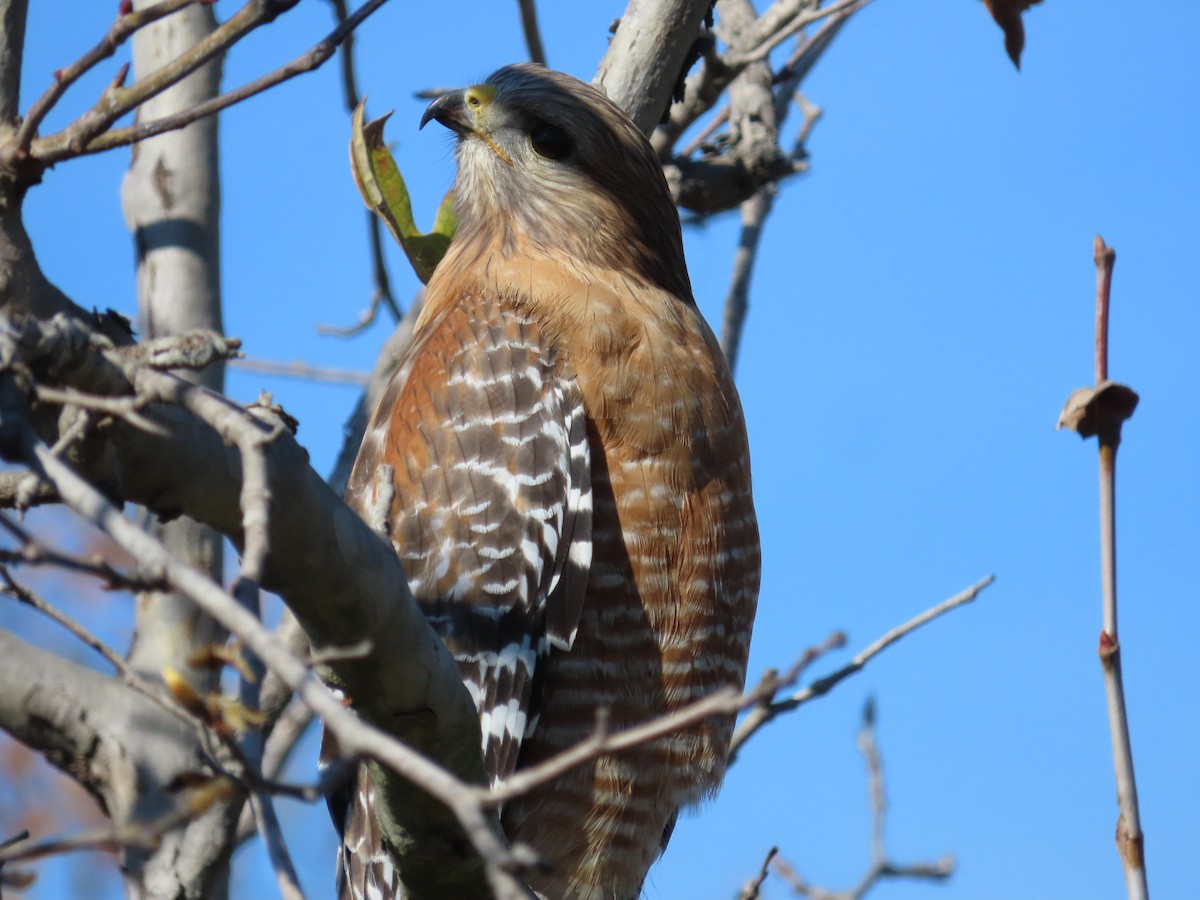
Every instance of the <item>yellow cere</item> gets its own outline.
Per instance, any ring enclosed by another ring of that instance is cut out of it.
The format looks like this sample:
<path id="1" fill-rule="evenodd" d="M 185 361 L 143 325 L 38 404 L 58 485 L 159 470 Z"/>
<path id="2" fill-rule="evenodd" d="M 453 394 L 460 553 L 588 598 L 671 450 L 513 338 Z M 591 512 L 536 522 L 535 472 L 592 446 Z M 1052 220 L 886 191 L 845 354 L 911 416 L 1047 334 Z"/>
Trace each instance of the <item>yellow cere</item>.
<path id="1" fill-rule="evenodd" d="M 467 89 L 464 93 L 464 104 L 468 116 L 472 124 L 472 131 L 488 145 L 505 164 L 512 165 L 512 159 L 499 147 L 479 120 L 480 115 L 495 97 L 496 91 L 495 87 L 485 84 L 478 84 Z"/>

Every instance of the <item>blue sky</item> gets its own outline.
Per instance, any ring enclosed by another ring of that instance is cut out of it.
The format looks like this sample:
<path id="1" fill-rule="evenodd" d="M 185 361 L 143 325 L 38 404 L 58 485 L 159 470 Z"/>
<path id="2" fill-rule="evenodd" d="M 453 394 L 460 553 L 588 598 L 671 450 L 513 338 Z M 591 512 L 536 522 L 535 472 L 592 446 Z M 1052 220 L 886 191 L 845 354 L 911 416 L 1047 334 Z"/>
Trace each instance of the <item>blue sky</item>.
<path id="1" fill-rule="evenodd" d="M 956 854 L 960 869 L 946 887 L 887 883 L 875 897 L 1118 898 L 1124 889 L 1112 838 L 1117 811 L 1096 643 L 1099 627 L 1096 447 L 1052 428 L 1069 390 L 1092 381 L 1093 234 L 1116 247 L 1110 373 L 1142 394 L 1120 452 L 1118 496 L 1122 644 L 1151 885 L 1159 897 L 1194 894 L 1194 840 L 1200 829 L 1196 715 L 1200 482 L 1189 393 L 1200 380 L 1200 307 L 1196 279 L 1200 13 L 1193 4 L 1160 3 L 1138 14 L 1116 0 L 1049 0 L 1029 12 L 1023 73 L 1013 71 L 997 28 L 975 0 L 878 0 L 851 22 L 803 87 L 825 113 L 810 139 L 811 171 L 786 185 L 763 237 L 737 376 L 749 423 L 765 571 L 750 672 L 786 664 L 837 627 L 849 632 L 851 653 L 900 622 L 991 572 L 999 579 L 977 602 L 903 641 L 834 693 L 769 728 L 748 745 L 717 800 L 685 820 L 644 888 L 648 900 L 733 896 L 773 843 L 807 878 L 832 889 L 850 887 L 867 864 L 869 832 L 865 774 L 853 740 L 864 698 L 875 695 L 890 798 L 889 852 L 900 863 Z M 352 342 L 316 336 L 316 323 L 354 321 L 371 293 L 362 208 L 346 168 L 347 123 L 333 65 L 234 109 L 222 119 L 225 323 L 252 356 L 366 370 L 388 331 L 382 324 Z M 418 130 L 420 87 L 466 85 L 524 54 L 514 3 L 413 4 L 395 0 L 369 21 L 358 37 L 359 78 L 374 114 L 396 108 L 388 133 L 426 222 L 453 175 L 450 135 Z M 126 152 L 60 165 L 27 199 L 27 218 L 44 270 L 79 303 L 135 312 L 132 244 L 121 220 L 118 193 Z M 232 372 L 229 392 L 248 401 L 264 386 L 297 418 L 317 471 L 330 470 L 354 390 Z M 32 3 L 24 92 L 29 99 L 108 27 L 111 8 L 76 1 L 72 15 Z M 540 4 L 550 64 L 589 79 L 623 3 Z M 307 2 L 231 53 L 224 82 L 232 87 L 295 55 L 329 29 L 329 5 Z M 692 279 L 704 313 L 718 322 L 737 235 L 736 215 L 685 232 Z M 327 895 L 333 838 L 322 810 L 285 805 L 290 840 L 311 896 Z M 264 853 L 255 845 L 238 857 L 235 897 L 269 896 Z M 70 94 L 50 128 L 86 106 L 116 68 L 114 61 Z M 417 286 L 397 250 L 390 255 L 400 298 Z M 61 897 L 65 877 L 49 871 L 33 898 Z M 786 897 L 784 885 L 768 881 L 766 898 Z M 310 752 L 294 775 L 309 778 Z"/>

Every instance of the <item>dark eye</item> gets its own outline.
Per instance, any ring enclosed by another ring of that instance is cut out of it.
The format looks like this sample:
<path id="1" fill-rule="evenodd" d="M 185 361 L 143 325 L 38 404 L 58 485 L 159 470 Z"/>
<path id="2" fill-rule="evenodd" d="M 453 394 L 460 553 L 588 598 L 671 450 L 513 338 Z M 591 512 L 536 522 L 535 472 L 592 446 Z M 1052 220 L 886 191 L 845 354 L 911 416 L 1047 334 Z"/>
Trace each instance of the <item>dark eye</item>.
<path id="1" fill-rule="evenodd" d="M 571 151 L 571 141 L 566 132 L 556 126 L 545 123 L 539 123 L 530 130 L 530 142 L 533 149 L 538 155 L 551 160 L 558 160 L 563 158 Z"/>

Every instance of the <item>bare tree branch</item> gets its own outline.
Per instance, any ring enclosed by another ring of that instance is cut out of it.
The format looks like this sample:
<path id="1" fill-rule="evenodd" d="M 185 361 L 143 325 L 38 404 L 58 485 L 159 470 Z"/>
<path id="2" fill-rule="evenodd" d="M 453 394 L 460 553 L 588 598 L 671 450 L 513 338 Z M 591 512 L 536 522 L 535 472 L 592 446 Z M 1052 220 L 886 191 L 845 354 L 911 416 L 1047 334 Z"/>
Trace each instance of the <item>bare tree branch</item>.
<path id="1" fill-rule="evenodd" d="M 39 127 L 47 115 L 71 86 L 81 77 L 105 59 L 110 58 L 127 39 L 143 27 L 202 0 L 162 0 L 137 10 L 126 11 L 122 6 L 111 28 L 95 47 L 71 64 L 53 73 L 53 81 L 30 107 L 20 127 L 13 150 L 19 154 L 28 152 Z"/>
<path id="2" fill-rule="evenodd" d="M 771 863 L 778 853 L 778 847 L 772 847 L 765 856 L 759 872 L 755 877 L 745 884 L 739 893 L 738 900 L 758 900 L 761 888 L 769 873 Z"/>
<path id="3" fill-rule="evenodd" d="M 643 132 L 649 134 L 661 118 L 675 88 L 683 75 L 684 63 L 711 5 L 711 0 L 631 0 L 599 66 L 594 81 L 610 98 L 624 109 Z"/>
<path id="4" fill-rule="evenodd" d="M 387 0 L 369 0 L 344 23 L 303 54 L 287 64 L 236 89 L 177 114 L 122 128 L 111 129 L 112 123 L 145 100 L 185 77 L 201 65 L 223 52 L 251 31 L 295 5 L 298 0 L 252 0 L 215 32 L 212 38 L 149 78 L 127 89 L 117 86 L 106 92 L 92 109 L 59 133 L 34 141 L 29 154 L 42 164 L 51 164 L 73 156 L 98 152 L 135 143 L 165 132 L 181 128 L 264 91 L 288 79 L 320 67 L 335 51 L 338 45 L 363 20 Z"/>
<path id="5" fill-rule="evenodd" d="M 288 705 L 271 731 L 264 750 L 262 768 L 264 778 L 274 780 L 280 778 L 284 768 L 299 741 L 317 720 L 309 707 L 298 701 Z M 254 834 L 256 827 L 252 811 L 244 809 L 238 824 L 235 840 L 239 844 Z"/>
<path id="6" fill-rule="evenodd" d="M 159 136 L 135 148 L 121 188 L 122 209 L 136 251 L 139 328 L 147 340 L 140 350 L 145 357 L 172 356 L 170 342 L 176 335 L 194 333 L 218 334 L 223 330 L 220 266 L 220 181 L 216 119 L 208 119 L 176 132 Z M 131 667 L 150 679 L 161 679 L 169 672 L 200 695 L 217 694 L 220 669 L 193 664 L 208 648 L 224 643 L 227 632 L 183 595 L 166 585 L 137 594 L 134 637 L 127 656 Z M 128 889 L 161 897 L 224 892 L 227 827 L 236 819 L 243 797 L 231 793 L 228 809 L 186 824 L 151 847 L 142 866 L 123 873 Z M 132 61 L 138 83 L 151 79 L 212 39 L 219 27 L 210 4 L 187 4 L 133 32 Z M 143 524 L 182 562 L 217 580 L 224 576 L 224 539 L 218 532 L 183 515 L 165 523 L 146 516 Z M 138 119 L 171 115 L 219 95 L 223 51 L 138 105 Z M 218 392 L 224 387 L 224 359 L 218 354 L 209 366 L 182 370 L 178 377 Z M 129 424 L 144 428 L 151 423 L 141 412 L 147 401 L 136 397 L 106 398 L 112 404 L 131 401 L 137 408 Z M 133 0 L 134 14 L 162 10 L 153 0 Z M 188 734 L 186 751 L 201 753 L 200 736 Z"/>
<path id="7" fill-rule="evenodd" d="M 149 73 L 127 89 L 123 86 L 125 69 L 121 71 L 92 107 L 58 133 L 37 140 L 29 148 L 29 155 L 43 164 L 49 164 L 87 152 L 88 145 L 99 135 L 107 131 L 114 122 L 208 63 L 221 57 L 226 50 L 259 26 L 271 20 L 294 4 L 296 0 L 250 0 L 223 24 L 167 64 Z"/>
<path id="8" fill-rule="evenodd" d="M 762 233 L 778 192 L 777 184 L 768 184 L 752 197 L 741 204 L 740 212 L 742 225 L 734 261 L 730 284 L 724 307 L 721 335 L 721 345 L 729 362 L 731 370 L 735 370 L 743 328 L 749 305 L 749 290 Z M 805 120 L 797 140 L 793 158 L 799 158 L 811 129 L 820 114 L 820 109 L 807 104 L 803 107 Z"/>
<path id="9" fill-rule="evenodd" d="M 809 25 L 826 18 L 847 11 L 852 7 L 861 6 L 863 0 L 838 0 L 827 6 L 800 12 L 789 20 L 760 37 L 766 23 L 771 22 L 767 12 L 759 19 L 759 27 L 751 32 L 746 47 L 729 55 L 724 62 L 731 67 L 737 69 L 754 62 L 765 60 L 771 51 L 790 37 Z M 787 5 L 785 0 L 776 6 Z M 811 6 L 813 4 L 795 4 Z"/>
<path id="10" fill-rule="evenodd" d="M 946 880 L 955 871 L 954 857 L 946 857 L 936 862 L 901 865 L 888 860 L 885 843 L 885 832 L 887 807 L 881 756 L 875 734 L 875 703 L 870 698 L 864 708 L 863 720 L 857 743 L 867 765 L 872 818 L 871 864 L 854 888 L 846 891 L 830 891 L 811 884 L 804 880 L 795 868 L 777 854 L 772 861 L 774 869 L 792 889 L 794 894 L 818 900 L 862 900 L 881 880 L 903 878 L 936 881 Z"/>
<path id="11" fill-rule="evenodd" d="M 547 57 L 543 46 L 539 28 L 535 0 L 518 0 L 522 26 L 530 61 L 543 65 L 547 65 Z"/>
<path id="12" fill-rule="evenodd" d="M 413 601 L 395 553 L 330 491 L 288 434 L 266 447 L 269 485 L 287 485 L 288 503 L 273 510 L 269 520 L 271 555 L 263 569 L 263 585 L 283 595 L 313 640 L 316 651 L 354 644 L 369 636 L 373 642 L 370 653 L 322 662 L 323 676 L 352 698 L 362 717 L 398 734 L 469 783 L 482 781 L 477 718 L 453 661 Z M 92 355 L 68 321 L 60 319 L 49 328 L 26 318 L 0 332 L 0 344 L 24 348 L 31 363 L 42 353 L 68 353 L 54 367 L 113 393 L 132 389 L 183 410 L 152 406 L 148 410 L 174 437 L 168 442 L 116 423 L 112 432 L 121 452 L 109 455 L 120 465 L 119 480 L 130 499 L 183 510 L 242 542 L 243 530 L 238 504 L 241 462 L 227 444 L 237 446 L 240 431 L 265 427 L 223 399 L 106 350 Z M 426 851 L 414 867 L 443 868 L 428 846 L 461 847 L 460 813 L 468 816 L 478 841 L 499 840 L 477 809 L 447 808 L 444 795 L 458 782 L 421 758 L 419 778 L 403 755 L 381 757 L 390 768 L 376 771 L 381 793 L 400 811 L 395 827 L 419 828 L 427 838 L 407 842 Z M 150 537 L 129 537 L 129 523 L 105 505 L 88 507 L 87 519 L 99 517 L 120 533 L 143 563 L 170 576 L 173 585 L 212 614 L 214 602 L 236 605 L 228 595 L 190 569 L 179 567 Z M 354 717 L 326 692 L 313 701 L 319 686 L 298 660 L 270 635 L 249 646 L 310 702 L 328 724 L 331 716 Z M 383 733 L 374 728 L 338 736 L 347 752 L 373 756 Z M 223 625 L 235 621 L 244 640 L 254 617 L 221 607 Z M 493 866 L 488 872 L 502 881 L 509 877 Z M 190 477 L 180 483 L 178 472 L 188 470 Z M 48 456 L 42 466 L 62 465 Z M 88 503 L 100 503 L 92 491 Z"/>
<path id="13" fill-rule="evenodd" d="M 233 783 L 224 778 L 216 778 L 200 787 L 185 791 L 183 797 L 166 812 L 152 821 L 144 823 L 137 822 L 103 828 L 71 838 L 55 839 L 34 843 L 18 843 L 0 851 L 0 864 L 12 861 L 36 859 L 68 852 L 99 850 L 119 851 L 134 848 L 150 851 L 156 848 L 167 834 L 199 818 L 218 801 L 228 799 L 234 791 Z"/>
<path id="14" fill-rule="evenodd" d="M 233 589 L 233 596 L 257 622 L 262 619 L 260 583 L 269 548 L 269 522 L 272 497 L 268 484 L 265 446 L 288 431 L 287 422 L 277 414 L 268 397 L 261 396 L 251 410 L 272 429 L 263 435 L 244 430 L 238 448 L 241 455 L 243 478 L 240 501 L 244 536 L 241 573 Z M 251 789 L 249 800 L 259 832 L 263 839 L 284 900 L 297 900 L 302 897 L 298 878 L 285 843 L 270 794 Z M 246 659 L 248 671 L 241 673 L 239 700 L 247 710 L 256 711 L 260 705 L 260 691 L 267 669 L 255 654 L 249 653 Z M 260 775 L 264 751 L 264 737 L 261 731 L 251 728 L 243 735 L 241 746 L 242 761 L 248 772 Z"/>
<path id="15" fill-rule="evenodd" d="M 0 509 L 24 509 L 45 504 L 58 503 L 59 499 L 51 486 L 35 478 L 26 470 L 0 472 Z"/>
<path id="16" fill-rule="evenodd" d="M 368 373 L 353 370 L 333 368 L 313 365 L 299 361 L 289 363 L 250 357 L 231 361 L 231 367 L 253 373 L 325 383 L 358 386 L 366 386 L 370 377 Z"/>
<path id="17" fill-rule="evenodd" d="M 1103 624 L 1098 649 L 1104 680 L 1118 798 L 1117 847 L 1122 863 L 1128 896 L 1133 900 L 1143 900 L 1148 894 L 1144 847 L 1124 689 L 1117 612 L 1115 480 L 1115 466 L 1123 425 L 1135 410 L 1140 398 L 1130 387 L 1108 380 L 1108 327 L 1112 272 L 1116 254 L 1097 234 L 1093 245 L 1096 273 L 1095 387 L 1075 390 L 1068 399 L 1057 425 L 1074 430 L 1083 438 L 1097 436 L 1099 447 L 1102 613 Z"/>
<path id="18" fill-rule="evenodd" d="M 0 684 L 22 686 L 21 690 L 0 690 L 0 727 L 40 753 L 87 789 L 117 825 L 148 821 L 162 814 L 174 801 L 161 789 L 183 770 L 196 767 L 196 758 L 180 752 L 181 735 L 191 733 L 193 725 L 164 714 L 154 702 L 112 678 L 35 647 L 0 628 Z M 154 729 L 144 727 L 146 722 L 156 722 Z"/>
<path id="19" fill-rule="evenodd" d="M 311 707 L 335 733 L 344 752 L 377 759 L 403 778 L 403 784 L 380 777 L 381 787 L 393 786 L 397 794 L 407 794 L 413 802 L 424 794 L 431 795 L 457 819 L 470 842 L 484 857 L 489 884 L 498 895 L 515 896 L 512 870 L 517 863 L 506 848 L 495 817 L 487 817 L 466 784 L 447 771 L 348 711 L 255 617 L 221 589 L 190 568 L 175 561 L 160 544 L 125 520 L 109 502 L 43 446 L 33 446 L 30 452 L 46 478 L 53 481 L 66 502 L 82 517 L 100 528 L 128 552 L 161 571 L 169 581 L 233 633 L 290 685 L 300 698 Z M 422 855 L 406 868 L 406 875 L 430 865 L 428 841 L 420 848 Z M 477 739 L 468 744 L 467 759 L 481 769 Z M 364 697 L 359 709 L 369 709 L 376 704 L 373 696 Z M 438 883 L 446 883 L 446 871 L 438 864 Z M 477 876 L 468 866 L 465 872 L 467 884 Z"/>
<path id="20" fill-rule="evenodd" d="M 19 95 L 28 0 L 0 0 L 0 133 L 15 125 L 19 117 Z"/>
<path id="21" fill-rule="evenodd" d="M 730 765 L 744 745 L 757 731 L 780 715 L 794 710 L 805 703 L 825 694 L 842 681 L 861 670 L 871 659 L 908 634 L 946 613 L 975 599 L 981 591 L 994 582 L 994 576 L 988 576 L 967 589 L 918 615 L 879 638 L 853 658 L 849 663 L 788 697 L 754 709 L 737 727 L 731 740 Z"/>
<path id="22" fill-rule="evenodd" d="M 778 21 L 773 12 L 783 5 L 797 6 L 812 11 L 815 7 L 813 0 L 799 0 L 798 4 L 781 0 L 751 22 L 746 19 L 744 0 L 722 0 L 718 5 L 720 21 L 717 34 L 728 44 L 725 56 L 713 52 L 706 55 L 700 68 L 688 77 L 683 100 L 671 108 L 669 118 L 651 136 L 652 145 L 664 161 L 670 160 L 672 149 L 680 137 L 702 116 L 714 107 L 729 86 L 748 64 L 762 60 L 748 59 L 737 62 L 732 57 L 762 38 L 765 24 Z M 856 4 L 840 3 L 818 11 L 817 18 L 828 17 L 828 22 L 812 39 L 798 42 L 797 51 L 777 75 L 778 80 L 790 80 L 790 88 L 784 96 L 790 96 L 827 48 L 835 35 L 852 14 L 866 5 L 869 0 L 861 0 Z M 810 24 L 818 19 L 808 19 L 804 24 Z M 727 27 L 735 22 L 737 27 Z"/>
<path id="23" fill-rule="evenodd" d="M 6 566 L 0 565 L 0 579 L 4 586 L 1 592 L 34 609 L 51 619 L 100 655 L 124 678 L 129 685 L 161 706 L 173 715 L 185 718 L 181 710 L 168 699 L 161 687 L 141 677 L 136 671 L 132 670 L 121 656 L 92 632 L 24 585 L 17 582 Z M 6 528 L 14 527 L 15 523 L 3 520 Z"/>

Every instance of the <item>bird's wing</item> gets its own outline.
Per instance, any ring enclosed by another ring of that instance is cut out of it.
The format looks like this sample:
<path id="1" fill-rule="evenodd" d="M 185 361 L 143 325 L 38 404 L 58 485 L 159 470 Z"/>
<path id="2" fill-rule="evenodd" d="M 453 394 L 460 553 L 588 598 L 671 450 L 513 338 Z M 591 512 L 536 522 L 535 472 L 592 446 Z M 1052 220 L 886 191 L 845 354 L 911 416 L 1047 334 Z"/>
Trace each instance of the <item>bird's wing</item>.
<path id="1" fill-rule="evenodd" d="M 570 649 L 578 622 L 591 558 L 591 492 L 587 426 L 580 391 L 554 344 L 512 297 L 467 295 L 460 298 L 425 327 L 394 378 L 367 434 L 351 480 L 348 502 L 362 510 L 370 506 L 378 464 L 392 465 L 396 492 L 388 525 L 415 597 L 458 662 L 462 677 L 479 710 L 486 772 L 493 783 L 515 769 L 522 740 L 536 718 L 538 666 L 552 646 Z"/>

